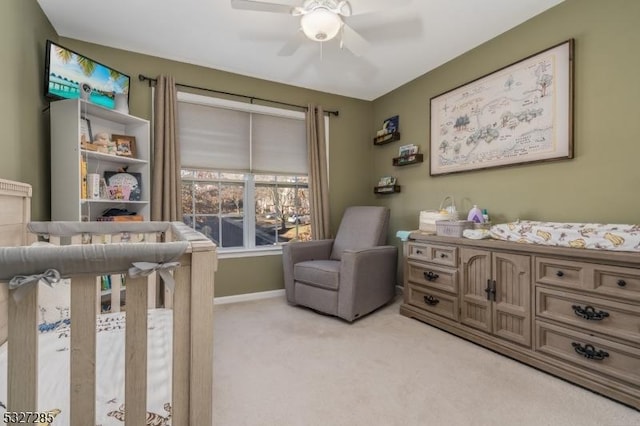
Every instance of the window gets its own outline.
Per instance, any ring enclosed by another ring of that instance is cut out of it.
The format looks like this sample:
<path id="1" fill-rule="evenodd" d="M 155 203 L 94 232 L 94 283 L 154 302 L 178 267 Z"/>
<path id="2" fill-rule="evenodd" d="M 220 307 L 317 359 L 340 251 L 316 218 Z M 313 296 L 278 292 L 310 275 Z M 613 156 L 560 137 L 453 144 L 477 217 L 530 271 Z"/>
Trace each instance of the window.
<path id="1" fill-rule="evenodd" d="M 178 98 L 178 118 L 182 167 L 182 195 L 184 222 L 211 238 L 222 250 L 257 249 L 274 246 L 293 239 L 308 240 L 311 234 L 304 113 L 223 100 L 180 92 Z"/>

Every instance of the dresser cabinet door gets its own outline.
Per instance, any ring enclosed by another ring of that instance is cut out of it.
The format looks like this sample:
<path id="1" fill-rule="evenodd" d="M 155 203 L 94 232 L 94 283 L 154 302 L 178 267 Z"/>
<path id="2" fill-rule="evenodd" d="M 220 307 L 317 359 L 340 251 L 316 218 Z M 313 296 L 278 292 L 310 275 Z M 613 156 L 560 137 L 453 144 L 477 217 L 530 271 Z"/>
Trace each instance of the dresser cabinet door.
<path id="1" fill-rule="evenodd" d="M 491 287 L 491 252 L 483 250 L 474 249 L 465 247 L 460 249 L 461 257 L 461 292 L 461 314 L 460 319 L 463 324 L 491 333 L 492 328 L 491 301 L 488 291 Z"/>
<path id="2" fill-rule="evenodd" d="M 503 253 L 467 248 L 461 248 L 461 323 L 493 334 L 507 340 L 526 346 L 531 346 L 531 273 L 530 256 L 507 253 Z"/>
<path id="3" fill-rule="evenodd" d="M 526 346 L 531 346 L 531 264 L 530 256 L 507 253 L 497 253 L 493 252 L 493 275 L 495 282 L 495 300 L 492 305 L 493 325 L 493 333 L 502 338 Z"/>

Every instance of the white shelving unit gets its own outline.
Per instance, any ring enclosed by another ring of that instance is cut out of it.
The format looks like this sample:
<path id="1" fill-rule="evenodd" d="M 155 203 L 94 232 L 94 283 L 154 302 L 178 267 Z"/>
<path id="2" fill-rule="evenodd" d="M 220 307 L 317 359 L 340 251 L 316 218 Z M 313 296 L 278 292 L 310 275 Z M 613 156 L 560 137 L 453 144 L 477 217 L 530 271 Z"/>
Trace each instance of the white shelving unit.
<path id="1" fill-rule="evenodd" d="M 52 220 L 65 221 L 94 220 L 109 208 L 124 208 L 143 216 L 145 220 L 149 220 L 150 210 L 150 122 L 146 120 L 76 99 L 53 101 L 50 106 L 51 136 L 51 188 Z M 87 160 L 87 173 L 96 173 L 103 177 L 105 171 L 116 171 L 123 167 L 128 167 L 127 172 L 141 173 L 141 201 L 132 201 L 101 199 L 95 200 L 81 198 L 81 158 Z M 81 149 L 81 118 L 88 119 L 94 136 L 99 133 L 125 135 L 135 137 L 136 159 Z"/>

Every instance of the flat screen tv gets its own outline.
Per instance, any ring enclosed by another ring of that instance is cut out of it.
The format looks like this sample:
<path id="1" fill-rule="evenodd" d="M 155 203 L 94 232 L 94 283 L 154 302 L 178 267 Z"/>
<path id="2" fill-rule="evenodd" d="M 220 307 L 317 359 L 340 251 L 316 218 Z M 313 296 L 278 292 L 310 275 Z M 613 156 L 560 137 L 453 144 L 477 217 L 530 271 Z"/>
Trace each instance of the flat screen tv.
<path id="1" fill-rule="evenodd" d="M 83 98 L 92 103 L 111 109 L 115 108 L 115 94 L 125 95 L 128 103 L 130 77 L 122 73 L 51 41 L 47 39 L 46 48 L 45 73 L 45 96 L 52 100 L 75 98 Z M 85 93 L 84 97 L 80 95 L 83 88 Z"/>

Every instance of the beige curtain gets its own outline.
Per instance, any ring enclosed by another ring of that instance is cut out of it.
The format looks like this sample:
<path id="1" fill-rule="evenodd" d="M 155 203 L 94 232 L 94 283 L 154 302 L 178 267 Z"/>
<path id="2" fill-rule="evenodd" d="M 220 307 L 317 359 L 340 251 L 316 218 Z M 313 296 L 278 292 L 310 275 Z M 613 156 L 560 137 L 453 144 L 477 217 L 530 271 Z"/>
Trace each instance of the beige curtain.
<path id="1" fill-rule="evenodd" d="M 322 107 L 311 104 L 307 108 L 306 122 L 309 170 L 309 183 L 312 235 L 312 239 L 319 240 L 331 237 L 330 228 L 330 214 L 329 205 L 327 156 L 325 138 L 324 113 Z"/>
<path id="2" fill-rule="evenodd" d="M 182 221 L 180 161 L 180 151 L 177 127 L 177 94 L 174 77 L 168 76 L 157 76 L 154 99 L 154 123 L 153 168 L 152 173 L 153 179 L 151 205 L 151 219 L 155 221 Z"/>

